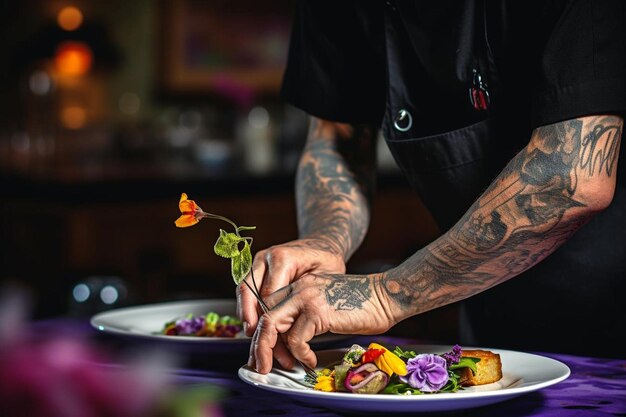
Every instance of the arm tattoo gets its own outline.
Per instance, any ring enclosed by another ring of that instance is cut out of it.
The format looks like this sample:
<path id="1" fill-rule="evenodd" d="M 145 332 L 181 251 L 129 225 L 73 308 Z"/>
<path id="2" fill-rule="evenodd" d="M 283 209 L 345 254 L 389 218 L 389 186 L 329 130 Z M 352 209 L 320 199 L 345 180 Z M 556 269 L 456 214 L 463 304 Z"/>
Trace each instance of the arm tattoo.
<path id="1" fill-rule="evenodd" d="M 498 177 L 451 230 L 395 268 L 385 273 L 384 288 L 402 311 L 414 314 L 466 298 L 516 275 L 531 267 L 549 255 L 590 219 L 596 209 L 589 207 L 592 200 L 584 198 L 583 190 L 601 182 L 614 181 L 623 122 L 621 118 L 610 116 L 598 116 L 558 123 L 535 129 L 529 145 L 511 160 Z"/>
<path id="2" fill-rule="evenodd" d="M 340 254 L 347 260 L 358 247 L 364 238 L 369 223 L 371 198 L 375 175 L 375 148 L 376 130 L 368 127 L 353 127 L 347 135 L 328 135 L 328 129 L 324 130 L 319 120 L 313 118 L 309 135 L 297 172 L 296 185 L 297 207 L 300 237 L 321 237 L 321 243 L 316 248 Z"/>
<path id="3" fill-rule="evenodd" d="M 588 176 L 593 176 L 597 168 L 597 174 L 601 174 L 604 169 L 606 175 L 611 176 L 616 165 L 619 148 L 621 132 L 621 126 L 614 124 L 605 125 L 600 124 L 593 127 L 593 130 L 584 137 L 581 144 L 582 146 L 580 158 L 580 167 L 587 170 Z"/>
<path id="4" fill-rule="evenodd" d="M 362 309 L 364 303 L 369 300 L 372 294 L 369 277 L 363 276 L 341 276 L 346 279 L 332 281 L 325 290 L 326 298 L 328 304 L 338 310 L 349 310 Z"/>

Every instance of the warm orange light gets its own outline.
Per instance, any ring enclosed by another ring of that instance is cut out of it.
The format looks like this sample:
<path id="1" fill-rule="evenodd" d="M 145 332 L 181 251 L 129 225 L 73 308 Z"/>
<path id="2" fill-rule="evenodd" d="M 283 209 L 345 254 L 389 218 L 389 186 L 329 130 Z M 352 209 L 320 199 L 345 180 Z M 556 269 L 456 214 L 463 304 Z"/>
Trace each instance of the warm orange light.
<path id="1" fill-rule="evenodd" d="M 61 114 L 61 122 L 64 127 L 71 130 L 76 130 L 80 129 L 85 126 L 87 119 L 86 111 L 83 107 L 77 106 L 69 106 L 62 109 Z"/>
<path id="2" fill-rule="evenodd" d="M 59 26 L 63 29 L 67 31 L 72 31 L 78 29 L 81 25 L 83 21 L 83 15 L 81 11 L 77 8 L 73 6 L 67 6 L 60 10 L 57 16 L 57 22 Z"/>
<path id="3" fill-rule="evenodd" d="M 60 75 L 71 76 L 81 76 L 88 72 L 91 67 L 93 59 L 93 56 L 90 48 L 83 42 L 68 41 L 60 44 L 56 50 L 55 59 L 56 67 Z"/>

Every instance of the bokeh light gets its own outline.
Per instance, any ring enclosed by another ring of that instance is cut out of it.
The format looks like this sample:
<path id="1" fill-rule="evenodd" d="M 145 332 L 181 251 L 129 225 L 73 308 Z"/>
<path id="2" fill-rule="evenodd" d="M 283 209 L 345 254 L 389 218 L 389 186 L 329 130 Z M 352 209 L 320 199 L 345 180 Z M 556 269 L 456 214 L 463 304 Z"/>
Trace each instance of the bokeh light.
<path id="1" fill-rule="evenodd" d="M 91 292 L 89 288 L 86 284 L 82 283 L 75 285 L 72 292 L 73 296 L 73 297 L 76 302 L 82 303 L 88 300 L 91 294 Z"/>
<path id="2" fill-rule="evenodd" d="M 55 65 L 60 75 L 67 76 L 80 76 L 86 74 L 90 69 L 92 64 L 93 56 L 92 52 L 88 45 L 83 42 L 71 41 L 60 43 L 56 51 L 55 58 Z"/>
<path id="3" fill-rule="evenodd" d="M 78 106 L 68 106 L 63 108 L 61 112 L 61 122 L 64 127 L 71 130 L 77 130 L 82 128 L 86 124 L 87 118 L 86 110 L 82 107 Z"/>
<path id="4" fill-rule="evenodd" d="M 269 112 L 263 107 L 258 106 L 251 109 L 248 115 L 248 121 L 251 126 L 258 129 L 263 129 L 267 127 L 269 123 Z"/>
<path id="5" fill-rule="evenodd" d="M 52 81 L 49 75 L 44 71 L 36 71 L 31 74 L 29 81 L 29 88 L 33 94 L 42 96 L 48 94 L 52 87 Z"/>
<path id="6" fill-rule="evenodd" d="M 73 31 L 77 29 L 82 25 L 83 19 L 83 15 L 81 11 L 77 8 L 73 6 L 67 6 L 60 10 L 57 16 L 57 22 L 59 26 L 63 29 L 67 31 Z"/>
<path id="7" fill-rule="evenodd" d="M 119 98 L 118 103 L 118 107 L 121 112 L 127 115 L 133 115 L 138 113 L 141 107 L 141 100 L 137 94 L 131 92 L 127 92 L 122 94 Z"/>
<path id="8" fill-rule="evenodd" d="M 103 303 L 110 305 L 115 303 L 118 300 L 119 296 L 118 290 L 113 286 L 111 285 L 106 285 L 108 286 L 104 286 L 100 292 L 100 297 Z"/>

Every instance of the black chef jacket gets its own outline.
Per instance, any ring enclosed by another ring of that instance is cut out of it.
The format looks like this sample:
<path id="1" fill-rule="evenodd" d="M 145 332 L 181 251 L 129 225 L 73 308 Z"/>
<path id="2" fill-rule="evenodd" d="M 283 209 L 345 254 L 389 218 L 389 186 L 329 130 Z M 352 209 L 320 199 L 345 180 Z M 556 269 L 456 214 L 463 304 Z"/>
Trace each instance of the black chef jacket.
<path id="1" fill-rule="evenodd" d="M 529 141 L 533 128 L 585 115 L 605 113 L 625 114 L 626 108 L 626 1 L 560 1 L 452 0 L 424 1 L 310 1 L 300 3 L 295 17 L 287 67 L 283 84 L 283 96 L 288 102 L 319 118 L 348 123 L 366 123 L 381 126 L 387 143 L 395 159 L 444 232 L 457 221 L 506 164 Z M 596 217 L 555 253 L 522 275 L 464 302 L 460 339 L 461 343 L 603 355 L 623 355 L 618 340 L 626 327 L 620 301 L 626 289 L 626 182 L 623 168 L 619 167 L 617 192 L 611 207 Z"/>

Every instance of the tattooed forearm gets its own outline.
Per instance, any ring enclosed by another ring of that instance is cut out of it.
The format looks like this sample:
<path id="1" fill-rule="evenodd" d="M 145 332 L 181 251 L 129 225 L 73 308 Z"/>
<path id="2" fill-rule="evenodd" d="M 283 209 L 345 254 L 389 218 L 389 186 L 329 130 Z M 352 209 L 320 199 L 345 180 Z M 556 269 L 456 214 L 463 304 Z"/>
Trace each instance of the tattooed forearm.
<path id="1" fill-rule="evenodd" d="M 605 125 L 601 124 L 595 126 L 583 139 L 581 145 L 580 167 L 586 170 L 587 175 L 592 176 L 595 174 L 600 174 L 603 170 L 607 175 L 611 176 L 616 165 L 619 148 L 621 132 L 621 126 L 616 124 L 611 124 Z"/>
<path id="2" fill-rule="evenodd" d="M 340 254 L 347 260 L 358 247 L 364 238 L 370 218 L 370 202 L 374 179 L 376 130 L 371 128 L 342 125 L 337 129 L 335 124 L 312 119 L 308 141 L 299 164 L 296 181 L 296 194 L 300 237 L 318 237 L 318 248 Z"/>
<path id="3" fill-rule="evenodd" d="M 346 279 L 332 281 L 325 289 L 327 303 L 336 310 L 349 310 L 362 309 L 364 303 L 369 300 L 372 294 L 369 277 L 364 276 L 345 276 Z"/>
<path id="4" fill-rule="evenodd" d="M 384 290 L 403 313 L 413 314 L 466 298 L 514 276 L 533 266 L 554 251 L 597 212 L 609 204 L 615 185 L 615 177 L 623 120 L 613 116 L 597 116 L 563 122 L 535 129 L 529 144 L 507 165 L 498 177 L 453 228 L 399 266 L 387 272 L 383 281 Z"/>

